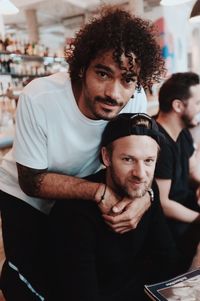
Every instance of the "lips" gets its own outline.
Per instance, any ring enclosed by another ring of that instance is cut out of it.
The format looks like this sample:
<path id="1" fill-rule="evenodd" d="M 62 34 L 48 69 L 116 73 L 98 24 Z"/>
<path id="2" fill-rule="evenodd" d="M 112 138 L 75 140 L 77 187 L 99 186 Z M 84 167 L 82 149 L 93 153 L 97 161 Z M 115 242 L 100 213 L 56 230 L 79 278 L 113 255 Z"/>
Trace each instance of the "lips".
<path id="1" fill-rule="evenodd" d="M 96 97 L 96 101 L 97 101 L 102 104 L 110 106 L 120 106 L 119 104 L 116 100 L 109 97 L 106 98 Z"/>
<path id="2" fill-rule="evenodd" d="M 104 108 L 108 108 L 108 109 L 120 107 L 118 105 L 109 103 L 101 102 L 103 103 L 101 103 Z"/>
<path id="3" fill-rule="evenodd" d="M 133 180 L 135 181 L 131 180 L 129 181 L 131 185 L 136 186 L 146 185 L 145 184 L 145 182 L 143 181 Z"/>

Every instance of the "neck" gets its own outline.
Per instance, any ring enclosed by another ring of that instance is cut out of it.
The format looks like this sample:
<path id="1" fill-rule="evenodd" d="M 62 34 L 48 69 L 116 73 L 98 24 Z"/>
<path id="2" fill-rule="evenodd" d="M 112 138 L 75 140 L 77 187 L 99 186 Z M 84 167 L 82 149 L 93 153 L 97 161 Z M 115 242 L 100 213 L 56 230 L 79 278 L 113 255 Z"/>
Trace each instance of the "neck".
<path id="1" fill-rule="evenodd" d="M 160 112 L 156 121 L 162 126 L 173 140 L 176 141 L 180 133 L 184 127 L 183 121 L 181 119 L 179 115 L 178 115 L 174 112 L 166 113 Z"/>

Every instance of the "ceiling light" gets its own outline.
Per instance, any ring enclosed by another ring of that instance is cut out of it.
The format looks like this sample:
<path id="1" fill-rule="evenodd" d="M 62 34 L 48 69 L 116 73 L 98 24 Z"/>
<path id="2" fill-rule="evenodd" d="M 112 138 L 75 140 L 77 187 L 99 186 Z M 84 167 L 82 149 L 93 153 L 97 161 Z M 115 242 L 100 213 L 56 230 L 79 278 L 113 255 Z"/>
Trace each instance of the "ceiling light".
<path id="1" fill-rule="evenodd" d="M 79 7 L 83 9 L 87 9 L 88 7 L 92 5 L 92 6 L 99 5 L 100 3 L 100 1 L 98 0 L 92 0 L 94 1 L 86 0 L 64 0 L 64 1 L 69 3 L 75 6 Z"/>
<path id="2" fill-rule="evenodd" d="M 3 15 L 15 14 L 19 12 L 18 8 L 9 0 L 0 0 L 0 14 Z"/>
<path id="3" fill-rule="evenodd" d="M 183 4 L 192 1 L 190 0 L 161 0 L 160 3 L 161 5 L 166 6 L 171 6 Z"/>
<path id="4" fill-rule="evenodd" d="M 192 11 L 191 12 L 189 21 L 192 23 L 199 23 L 200 21 L 200 0 L 197 0 L 193 7 Z"/>

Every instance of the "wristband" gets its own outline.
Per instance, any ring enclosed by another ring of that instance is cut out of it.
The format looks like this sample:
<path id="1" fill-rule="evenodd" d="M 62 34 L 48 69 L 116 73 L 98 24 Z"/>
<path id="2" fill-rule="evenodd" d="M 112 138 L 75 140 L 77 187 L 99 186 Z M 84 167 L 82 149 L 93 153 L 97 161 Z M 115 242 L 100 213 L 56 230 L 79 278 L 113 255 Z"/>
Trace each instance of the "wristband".
<path id="1" fill-rule="evenodd" d="M 105 183 L 103 194 L 102 193 L 100 200 L 96 203 L 99 205 L 104 199 L 106 191 L 107 186 Z"/>

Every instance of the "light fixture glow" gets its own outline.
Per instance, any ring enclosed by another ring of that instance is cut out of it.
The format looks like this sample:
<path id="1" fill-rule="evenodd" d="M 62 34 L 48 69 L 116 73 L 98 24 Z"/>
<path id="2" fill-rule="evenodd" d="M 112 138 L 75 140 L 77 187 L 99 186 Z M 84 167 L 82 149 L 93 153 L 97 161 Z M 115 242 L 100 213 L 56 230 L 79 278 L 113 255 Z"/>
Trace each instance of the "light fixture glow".
<path id="1" fill-rule="evenodd" d="M 197 0 L 193 7 L 192 11 L 191 12 L 189 21 L 192 23 L 199 23 L 200 21 L 200 0 Z"/>
<path id="2" fill-rule="evenodd" d="M 0 0 L 0 14 L 2 15 L 6 15 L 15 14 L 19 12 L 19 9 L 9 0 Z"/>
<path id="3" fill-rule="evenodd" d="M 190 0 L 161 0 L 160 4 L 164 6 L 170 6 L 179 5 L 192 1 Z"/>
<path id="4" fill-rule="evenodd" d="M 86 0 L 64 0 L 64 1 L 76 6 L 81 8 L 83 9 L 87 9 L 90 5 L 91 7 L 91 3 L 92 1 L 92 6 L 98 5 L 100 4 L 100 0 L 92 0 L 94 1 Z"/>

